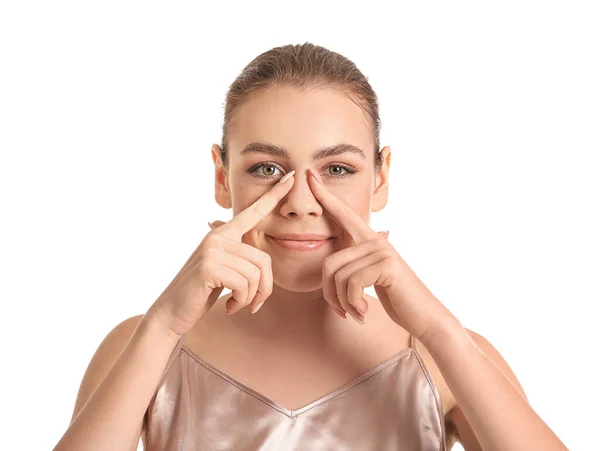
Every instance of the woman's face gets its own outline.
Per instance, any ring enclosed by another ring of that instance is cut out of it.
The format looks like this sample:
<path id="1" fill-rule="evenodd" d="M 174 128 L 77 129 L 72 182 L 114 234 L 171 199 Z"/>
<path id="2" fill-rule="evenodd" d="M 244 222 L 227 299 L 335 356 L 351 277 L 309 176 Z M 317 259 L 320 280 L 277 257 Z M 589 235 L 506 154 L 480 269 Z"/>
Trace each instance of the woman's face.
<path id="1" fill-rule="evenodd" d="M 274 283 L 285 289 L 302 292 L 315 290 L 321 288 L 321 268 L 325 257 L 352 244 L 350 236 L 316 198 L 309 185 L 309 167 L 320 174 L 328 190 L 350 206 L 368 224 L 373 205 L 374 194 L 387 197 L 387 165 L 385 161 L 381 172 L 375 175 L 373 142 L 368 121 L 363 111 L 339 90 L 313 89 L 303 91 L 290 87 L 277 87 L 259 91 L 246 100 L 237 112 L 230 131 L 228 157 L 230 166 L 227 172 L 217 163 L 217 200 L 222 207 L 233 207 L 233 216 L 253 203 L 288 172 L 296 170 L 293 187 L 273 211 L 242 238 L 242 242 L 262 250 L 271 255 Z M 308 252 L 300 252 L 283 248 L 269 237 L 287 233 L 315 233 L 333 237 L 326 244 Z M 313 159 L 313 155 L 324 148 L 348 143 L 364 153 L 350 152 Z M 255 143 L 267 144 L 284 149 L 288 157 L 256 151 L 264 147 Z M 213 159 L 220 164 L 219 147 L 213 146 Z M 381 154 L 389 164 L 389 147 Z M 383 208 L 385 198 L 382 205 L 373 211 Z"/>

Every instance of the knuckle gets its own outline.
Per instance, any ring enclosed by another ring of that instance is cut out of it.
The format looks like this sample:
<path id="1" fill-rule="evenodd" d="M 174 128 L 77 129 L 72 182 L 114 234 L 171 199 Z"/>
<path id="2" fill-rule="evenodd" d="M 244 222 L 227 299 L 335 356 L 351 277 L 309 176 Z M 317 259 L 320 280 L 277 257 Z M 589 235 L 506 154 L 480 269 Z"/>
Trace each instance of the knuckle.
<path id="1" fill-rule="evenodd" d="M 273 291 L 273 285 L 271 284 L 269 284 L 264 292 L 264 293 L 267 297 L 271 295 Z"/>
<path id="2" fill-rule="evenodd" d="M 356 287 L 356 279 L 354 276 L 354 275 L 349 277 L 347 282 L 348 290 L 354 290 Z"/>
<path id="3" fill-rule="evenodd" d="M 268 253 L 264 252 L 263 251 L 263 256 L 262 256 L 266 266 L 271 266 L 272 262 L 272 258 L 271 257 Z"/>
<path id="4" fill-rule="evenodd" d="M 213 230 L 209 232 L 205 238 L 205 243 L 207 243 L 209 245 L 214 245 L 214 244 L 219 236 L 220 237 L 219 231 Z"/>
<path id="5" fill-rule="evenodd" d="M 203 245 L 203 246 L 206 251 L 211 250 L 219 249 L 222 247 L 220 241 L 217 237 L 218 237 L 218 235 L 214 235 L 208 238 Z"/>
<path id="6" fill-rule="evenodd" d="M 251 274 L 252 272 L 251 276 L 254 281 L 258 281 L 260 278 L 262 273 L 260 269 L 257 266 L 253 265 L 252 264 Z"/>
<path id="7" fill-rule="evenodd" d="M 342 268 L 335 273 L 333 277 L 336 283 L 340 283 L 343 282 L 346 277 L 345 271 Z"/>
<path id="8" fill-rule="evenodd" d="M 210 246 L 205 249 L 205 255 L 208 257 L 214 258 L 218 252 L 217 248 Z"/>
<path id="9" fill-rule="evenodd" d="M 328 268 L 333 266 L 333 265 L 335 261 L 334 254 L 332 254 L 328 256 L 323 260 L 323 266 Z"/>
<path id="10" fill-rule="evenodd" d="M 205 275 L 209 275 L 212 273 L 212 269 L 213 265 L 208 260 L 204 259 L 200 261 L 196 267 L 196 272 L 199 274 Z"/>
<path id="11" fill-rule="evenodd" d="M 240 288 L 243 293 L 247 295 L 248 292 L 250 288 L 250 280 L 249 282 L 246 278 L 242 277 L 242 281 L 240 283 Z"/>
<path id="12" fill-rule="evenodd" d="M 347 308 L 349 304 L 347 301 L 338 295 L 336 295 L 335 298 L 340 305 L 345 309 L 347 310 Z"/>

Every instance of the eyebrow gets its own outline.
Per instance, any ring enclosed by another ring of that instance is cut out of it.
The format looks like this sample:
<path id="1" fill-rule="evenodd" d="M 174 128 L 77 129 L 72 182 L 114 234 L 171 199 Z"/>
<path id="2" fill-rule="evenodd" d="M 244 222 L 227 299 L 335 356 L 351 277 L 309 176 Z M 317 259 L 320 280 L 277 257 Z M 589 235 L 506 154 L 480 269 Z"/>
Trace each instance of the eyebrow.
<path id="1" fill-rule="evenodd" d="M 354 154 L 359 156 L 363 159 L 366 159 L 365 153 L 359 148 L 353 145 L 345 143 L 341 143 L 331 146 L 323 147 L 315 152 L 312 157 L 312 161 L 314 161 L 344 154 Z M 284 148 L 274 144 L 258 142 L 252 142 L 244 147 L 240 154 L 241 155 L 253 153 L 260 153 L 285 158 L 283 159 L 290 160 L 290 153 Z"/>

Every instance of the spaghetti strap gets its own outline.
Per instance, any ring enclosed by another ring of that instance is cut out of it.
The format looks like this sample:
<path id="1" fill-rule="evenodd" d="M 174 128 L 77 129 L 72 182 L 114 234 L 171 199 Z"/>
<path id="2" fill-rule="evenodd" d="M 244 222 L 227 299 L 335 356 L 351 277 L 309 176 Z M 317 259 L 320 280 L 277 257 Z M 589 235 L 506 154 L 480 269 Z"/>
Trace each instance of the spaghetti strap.
<path id="1" fill-rule="evenodd" d="M 423 359 L 417 347 L 417 340 L 411 333 L 410 339 L 410 343 L 418 362 L 421 367 L 423 372 L 434 395 L 435 401 L 437 405 L 437 411 L 442 434 L 441 443 L 445 451 L 445 437 L 446 435 L 444 417 L 441 396 L 430 371 Z"/>
<path id="2" fill-rule="evenodd" d="M 161 384 L 166 374 L 172 365 L 174 361 L 179 355 L 181 351 L 185 338 L 185 334 L 180 337 L 175 346 L 168 359 L 162 374 L 159 380 L 158 387 Z"/>
<path id="3" fill-rule="evenodd" d="M 397 345 L 403 349 L 377 366 L 358 376 L 348 383 L 316 398 L 301 407 L 285 406 L 202 359 L 184 344 L 188 339 L 182 336 L 169 359 L 170 367 L 147 410 L 145 451 L 153 451 L 184 448 L 186 443 L 199 443 L 201 449 L 245 449 L 262 450 L 323 449 L 323 438 L 327 438 L 326 449 L 398 449 L 400 442 L 407 449 L 445 451 L 445 432 L 440 400 L 436 390 L 417 356 L 417 345 L 425 358 L 427 348 L 409 333 L 409 347 L 405 335 Z M 365 434 L 356 434 L 356 424 L 376 424 L 377 428 L 365 428 Z M 160 362 L 166 362 L 164 352 Z"/>
<path id="4" fill-rule="evenodd" d="M 414 335 L 410 334 L 410 347 L 416 352 L 418 352 L 416 346 L 415 339 Z"/>
<path id="5" fill-rule="evenodd" d="M 143 423 L 141 436 L 144 449 L 147 449 L 148 431 L 147 433 L 148 421 L 148 416 L 154 408 L 158 392 L 161 387 L 168 372 L 176 358 L 180 355 L 184 341 L 185 333 L 179 339 L 169 357 L 149 403 L 143 418 Z"/>
<path id="6" fill-rule="evenodd" d="M 423 370 L 425 375 L 429 381 L 433 384 L 433 379 L 430 372 L 429 371 L 417 346 L 417 340 L 415 336 L 411 334 L 410 337 L 410 345 L 413 350 L 416 357 Z"/>

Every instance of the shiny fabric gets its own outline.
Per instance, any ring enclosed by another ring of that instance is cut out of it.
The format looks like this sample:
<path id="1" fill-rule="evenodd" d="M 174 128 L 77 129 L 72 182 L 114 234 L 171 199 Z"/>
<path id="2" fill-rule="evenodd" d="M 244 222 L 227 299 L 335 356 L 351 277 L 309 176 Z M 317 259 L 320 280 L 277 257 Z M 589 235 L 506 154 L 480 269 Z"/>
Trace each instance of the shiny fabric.
<path id="1" fill-rule="evenodd" d="M 255 391 L 199 358 L 185 345 L 183 336 L 170 357 L 144 418 L 147 433 L 142 438 L 145 451 L 172 451 L 179 450 L 218 451 L 222 450 L 249 451 L 405 451 L 446 451 L 443 412 L 438 390 L 415 345 L 415 338 L 411 336 L 411 346 L 340 388 L 295 411 L 291 411 Z"/>

